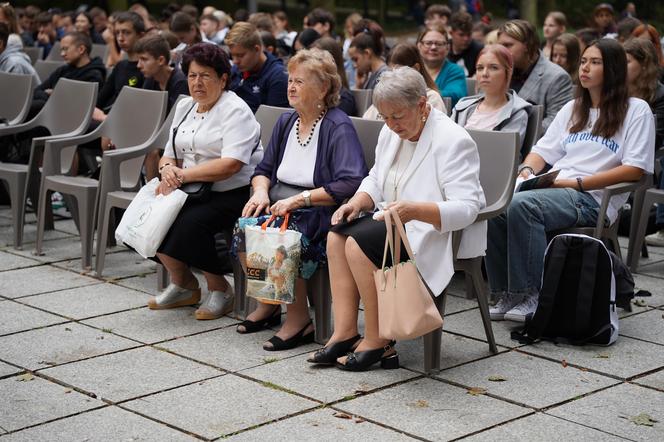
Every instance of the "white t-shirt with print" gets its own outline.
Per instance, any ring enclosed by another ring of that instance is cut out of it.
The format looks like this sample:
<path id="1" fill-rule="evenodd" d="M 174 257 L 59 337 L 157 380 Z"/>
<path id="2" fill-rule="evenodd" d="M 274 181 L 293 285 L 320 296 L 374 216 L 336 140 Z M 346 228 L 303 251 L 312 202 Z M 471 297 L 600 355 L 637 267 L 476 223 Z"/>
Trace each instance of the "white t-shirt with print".
<path id="1" fill-rule="evenodd" d="M 244 164 L 241 170 L 227 179 L 215 182 L 212 189 L 216 191 L 226 191 L 248 185 L 255 168 L 262 158 L 263 150 L 260 140 L 260 126 L 247 104 L 232 91 L 225 91 L 217 102 L 208 112 L 200 113 L 192 98 L 183 99 L 178 103 L 163 156 L 174 158 L 172 142 L 173 129 L 179 126 L 176 138 L 177 158 L 183 162 L 183 168 L 191 167 L 213 159 L 226 158 L 233 158 Z"/>
<path id="2" fill-rule="evenodd" d="M 638 167 L 649 173 L 653 173 L 655 136 L 655 125 L 652 111 L 646 102 L 637 98 L 630 98 L 628 111 L 622 127 L 609 139 L 592 135 L 592 128 L 599 115 L 599 109 L 591 109 L 589 123 L 585 129 L 577 133 L 569 132 L 574 100 L 567 103 L 558 113 L 545 134 L 531 150 L 541 156 L 548 164 L 552 165 L 552 170 L 560 170 L 559 179 L 585 177 L 623 165 Z M 617 217 L 618 211 L 628 198 L 628 194 L 613 196 L 606 213 L 613 223 Z M 603 193 L 602 189 L 589 192 L 600 205 Z"/>

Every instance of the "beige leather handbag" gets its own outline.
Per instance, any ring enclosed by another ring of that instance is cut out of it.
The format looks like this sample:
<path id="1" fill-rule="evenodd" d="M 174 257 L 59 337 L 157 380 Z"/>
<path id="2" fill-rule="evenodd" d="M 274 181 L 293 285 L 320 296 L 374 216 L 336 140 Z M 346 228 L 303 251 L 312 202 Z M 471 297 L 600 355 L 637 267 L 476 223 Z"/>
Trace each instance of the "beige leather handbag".
<path id="1" fill-rule="evenodd" d="M 382 339 L 407 340 L 421 336 L 441 327 L 443 320 L 433 301 L 432 297 L 417 269 L 412 251 L 402 223 L 396 211 L 385 210 L 384 215 L 387 231 L 382 268 L 376 270 L 374 276 L 377 292 L 379 328 L 379 334 Z M 410 259 L 406 262 L 399 263 L 402 240 Z M 385 267 L 388 247 L 392 257 L 392 267 Z"/>

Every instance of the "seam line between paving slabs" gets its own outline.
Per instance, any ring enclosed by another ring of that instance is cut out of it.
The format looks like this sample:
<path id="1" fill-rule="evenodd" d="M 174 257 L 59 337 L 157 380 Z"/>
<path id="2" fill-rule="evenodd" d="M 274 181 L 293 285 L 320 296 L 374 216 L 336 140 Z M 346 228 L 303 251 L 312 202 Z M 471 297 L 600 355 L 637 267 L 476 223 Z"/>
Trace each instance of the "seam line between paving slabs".
<path id="1" fill-rule="evenodd" d="M 602 433 L 607 434 L 624 440 L 636 442 L 639 440 L 632 439 L 622 435 L 615 434 L 600 428 L 594 427 L 590 425 L 574 421 L 567 418 L 553 415 L 546 412 L 542 413 L 546 415 L 558 419 L 572 423 L 587 428 L 596 430 Z"/>
<path id="2" fill-rule="evenodd" d="M 115 404 L 114 406 L 118 408 L 151 421 L 165 426 L 172 429 L 180 432 L 199 440 L 209 441 L 210 439 L 204 437 L 198 434 L 169 423 L 158 419 L 154 417 L 147 415 L 135 410 L 127 408 L 123 405 Z"/>
<path id="3" fill-rule="evenodd" d="M 34 250 L 30 251 L 23 249 L 19 251 L 25 252 L 31 254 L 28 256 L 21 255 L 18 250 L 14 249 L 11 245 L 1 250 L 19 257 L 31 259 L 39 262 L 44 265 L 50 265 L 67 261 L 82 260 L 81 256 L 58 259 L 51 261 L 40 261 L 37 257 L 49 256 L 44 252 L 42 251 L 41 255 L 36 255 Z M 47 240 L 50 242 L 59 240 L 70 239 L 74 237 L 79 237 L 79 235 L 70 235 L 72 236 Z M 85 272 L 85 270 L 75 271 L 68 268 L 56 267 L 63 270 L 72 271 L 77 274 L 81 275 L 81 272 Z M 106 252 L 106 254 L 115 254 L 126 250 L 124 248 L 119 250 L 111 250 Z M 93 250 L 93 252 L 93 258 L 95 255 Z"/>

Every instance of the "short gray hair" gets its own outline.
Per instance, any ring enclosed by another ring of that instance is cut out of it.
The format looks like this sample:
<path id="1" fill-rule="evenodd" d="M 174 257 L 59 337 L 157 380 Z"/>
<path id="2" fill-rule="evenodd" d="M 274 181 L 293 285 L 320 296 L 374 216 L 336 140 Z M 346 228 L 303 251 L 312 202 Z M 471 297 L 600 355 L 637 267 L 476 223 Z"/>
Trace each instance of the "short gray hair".
<path id="1" fill-rule="evenodd" d="M 416 70 L 410 67 L 404 66 L 400 66 L 386 71 L 381 75 L 377 84 L 373 92 L 373 103 L 388 102 L 410 107 L 417 105 L 421 97 L 426 97 L 427 93 L 427 87 L 423 76 Z"/>

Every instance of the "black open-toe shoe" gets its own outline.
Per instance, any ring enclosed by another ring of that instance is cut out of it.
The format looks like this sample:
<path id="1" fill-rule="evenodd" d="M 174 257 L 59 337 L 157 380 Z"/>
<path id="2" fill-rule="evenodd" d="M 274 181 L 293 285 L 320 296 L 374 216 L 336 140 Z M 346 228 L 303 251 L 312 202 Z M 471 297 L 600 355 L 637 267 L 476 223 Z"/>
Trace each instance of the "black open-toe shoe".
<path id="1" fill-rule="evenodd" d="M 334 365 L 336 361 L 339 357 L 343 356 L 352 350 L 360 340 L 361 336 L 359 334 L 349 339 L 331 344 L 316 351 L 313 356 L 307 359 L 307 362 L 315 364 L 326 365 Z"/>
<path id="2" fill-rule="evenodd" d="M 281 306 L 277 305 L 274 311 L 269 317 L 261 319 L 257 321 L 245 320 L 237 326 L 236 331 L 241 334 L 245 334 L 254 333 L 268 328 L 274 326 L 281 324 Z M 244 327 L 244 330 L 240 330 L 240 326 Z"/>
<path id="3" fill-rule="evenodd" d="M 385 354 L 393 349 L 396 342 L 391 340 L 388 344 L 381 348 L 359 352 L 351 352 L 347 354 L 347 359 L 345 364 L 337 362 L 336 367 L 343 370 L 350 371 L 365 371 L 371 368 L 375 364 L 380 362 L 381 368 L 386 369 L 395 369 L 399 368 L 398 354 L 396 352 L 388 355 Z"/>
<path id="4" fill-rule="evenodd" d="M 278 351 L 291 349 L 304 344 L 313 343 L 315 334 L 314 330 L 304 335 L 305 330 L 313 323 L 310 320 L 300 331 L 293 336 L 285 340 L 282 339 L 275 335 L 266 342 L 272 343 L 272 347 L 263 345 L 263 349 L 267 351 Z"/>

